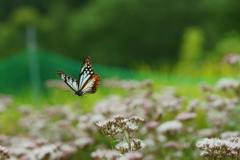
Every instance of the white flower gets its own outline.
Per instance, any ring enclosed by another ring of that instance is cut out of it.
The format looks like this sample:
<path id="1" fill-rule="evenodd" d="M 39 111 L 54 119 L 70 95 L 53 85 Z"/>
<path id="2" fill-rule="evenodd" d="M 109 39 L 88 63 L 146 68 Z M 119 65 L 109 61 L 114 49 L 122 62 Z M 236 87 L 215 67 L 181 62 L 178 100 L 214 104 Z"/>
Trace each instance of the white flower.
<path id="1" fill-rule="evenodd" d="M 239 84 L 239 82 L 231 78 L 221 78 L 217 83 L 216 88 L 220 90 L 226 90 L 234 88 L 238 86 Z"/>
<path id="2" fill-rule="evenodd" d="M 112 160 L 116 160 L 116 158 L 120 156 L 120 153 L 118 151 L 114 150 L 99 149 L 91 153 L 91 157 L 98 160 L 104 160 L 102 159 Z"/>
<path id="3" fill-rule="evenodd" d="M 130 145 L 132 146 L 134 150 L 138 150 L 145 147 L 146 146 L 144 142 L 143 144 L 143 141 L 139 139 L 133 139 L 133 143 Z"/>
<path id="4" fill-rule="evenodd" d="M 62 152 L 60 152 L 60 151 L 57 146 L 58 145 L 51 144 L 50 145 L 46 145 L 39 148 L 34 149 L 33 151 L 33 155 L 36 157 L 38 158 L 36 159 L 44 159 L 46 156 L 50 158 L 48 159 L 56 159 L 61 157 L 62 156 Z"/>
<path id="5" fill-rule="evenodd" d="M 223 128 L 228 122 L 230 117 L 229 118 L 228 113 L 224 112 L 218 112 L 210 111 L 208 114 L 208 118 L 207 116 L 209 124 L 213 127 L 219 129 Z"/>
<path id="6" fill-rule="evenodd" d="M 73 142 L 74 144 L 75 145 L 80 148 L 83 148 L 89 145 L 94 144 L 94 139 L 87 136 L 82 136 L 84 137 L 81 137 L 77 139 Z"/>
<path id="7" fill-rule="evenodd" d="M 200 137 L 212 137 L 218 133 L 218 130 L 215 128 L 205 128 L 207 129 L 202 129 L 197 131 L 197 135 Z"/>
<path id="8" fill-rule="evenodd" d="M 131 120 L 135 122 L 143 122 L 144 120 L 144 119 L 137 116 L 133 116 L 129 118 Z"/>
<path id="9" fill-rule="evenodd" d="M 166 109 L 171 112 L 175 112 L 180 110 L 181 109 L 181 105 L 184 99 L 180 97 L 179 99 L 179 97 L 169 96 L 164 96 L 160 98 L 157 103 L 158 104 L 165 109 Z"/>
<path id="10" fill-rule="evenodd" d="M 121 153 L 125 153 L 126 152 L 130 149 L 128 143 L 126 142 L 121 142 L 119 143 L 115 146 L 117 150 L 121 152 Z"/>
<path id="11" fill-rule="evenodd" d="M 176 120 L 181 121 L 187 121 L 195 118 L 197 115 L 196 113 L 187 112 L 183 112 L 179 114 L 175 117 Z"/>
<path id="12" fill-rule="evenodd" d="M 157 129 L 158 132 L 166 134 L 167 133 L 172 135 L 176 135 L 175 134 L 180 132 L 182 128 L 183 127 L 181 122 L 174 120 L 173 121 L 169 121 L 164 123 L 160 125 Z"/>
<path id="13" fill-rule="evenodd" d="M 112 125 L 110 131 L 111 129 L 111 132 L 116 134 L 123 131 L 122 130 L 122 129 L 116 126 Z"/>
<path id="14" fill-rule="evenodd" d="M 223 157 L 227 156 L 227 153 L 233 149 L 227 149 L 230 148 L 226 146 L 231 146 L 230 141 L 225 140 L 221 140 L 217 138 L 207 139 L 209 138 L 204 138 L 204 139 L 197 142 L 196 147 L 198 147 L 200 150 L 202 155 L 206 157 Z"/>
<path id="15" fill-rule="evenodd" d="M 101 121 L 99 122 L 94 123 L 101 129 L 106 128 L 107 121 Z"/>
<path id="16" fill-rule="evenodd" d="M 8 158 L 10 158 L 10 154 L 8 149 L 7 148 L 0 145 L 0 159 L 3 158 L 3 159 Z"/>
<path id="17" fill-rule="evenodd" d="M 116 160 L 139 160 L 143 158 L 141 157 L 143 157 L 141 153 L 137 152 L 129 152 L 125 154 L 118 159 Z"/>
<path id="18" fill-rule="evenodd" d="M 200 104 L 200 100 L 198 99 L 194 99 L 192 100 L 188 103 L 187 107 L 186 107 L 188 112 L 194 112 L 199 105 Z"/>
<path id="19" fill-rule="evenodd" d="M 113 118 L 117 121 L 118 120 L 126 119 L 125 118 L 127 117 L 124 115 L 118 115 Z"/>
<path id="20" fill-rule="evenodd" d="M 240 132 L 238 131 L 227 131 L 222 133 L 221 133 L 220 137 L 223 139 L 228 139 L 228 138 L 240 136 Z"/>
<path id="21" fill-rule="evenodd" d="M 91 157 L 95 159 L 104 159 L 105 158 L 106 150 L 99 150 L 101 149 L 97 150 L 91 153 Z"/>
<path id="22" fill-rule="evenodd" d="M 130 132 L 134 131 L 138 129 L 138 127 L 135 123 L 128 121 L 127 120 L 125 127 L 124 125 L 124 129 L 125 129 Z"/>
<path id="23" fill-rule="evenodd" d="M 224 63 L 233 64 L 238 64 L 240 61 L 240 55 L 237 53 L 231 53 L 227 54 L 225 57 L 224 55 L 223 61 Z"/>

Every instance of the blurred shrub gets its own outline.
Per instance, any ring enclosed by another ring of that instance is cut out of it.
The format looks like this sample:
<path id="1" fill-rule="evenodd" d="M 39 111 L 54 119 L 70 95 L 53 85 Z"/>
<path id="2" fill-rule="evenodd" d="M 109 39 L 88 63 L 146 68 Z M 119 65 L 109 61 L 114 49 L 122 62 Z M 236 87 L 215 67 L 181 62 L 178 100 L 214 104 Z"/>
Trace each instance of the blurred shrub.
<path id="1" fill-rule="evenodd" d="M 0 53 L 1 57 L 5 57 L 9 55 L 14 54 L 18 51 L 23 49 L 26 45 L 25 38 L 25 34 L 26 26 L 31 24 L 32 25 L 38 26 L 39 22 L 39 13 L 34 8 L 26 7 L 21 7 L 23 8 L 19 8 L 12 13 L 11 18 L 7 22 L 0 24 L 0 38 L 1 36 L 0 43 Z"/>
<path id="2" fill-rule="evenodd" d="M 192 27 L 187 29 L 183 36 L 183 41 L 182 48 L 180 52 L 181 53 L 182 53 L 180 61 L 186 61 L 188 62 L 192 60 L 196 60 L 199 59 L 203 50 L 203 44 L 205 40 L 204 39 L 203 33 L 202 29 L 194 27 Z"/>
<path id="3" fill-rule="evenodd" d="M 201 55 L 203 51 L 203 43 L 204 41 L 203 32 L 200 28 L 192 27 L 186 30 L 183 36 L 183 41 L 180 52 L 179 67 L 182 67 L 186 65 L 194 65 L 194 66 L 198 65 L 198 61 L 200 60 Z"/>
<path id="4" fill-rule="evenodd" d="M 152 0 L 147 2 L 139 0 L 128 1 L 112 0 L 113 1 L 106 0 L 101 1 L 94 1 L 86 6 L 83 10 L 79 10 L 72 18 L 70 22 L 71 32 L 73 42 L 71 43 L 78 49 L 72 52 L 77 58 L 77 54 L 81 53 L 85 54 L 94 55 L 101 62 L 107 64 L 126 66 L 138 66 L 140 62 L 144 61 L 151 66 L 162 66 L 165 64 L 174 64 L 178 59 L 178 54 L 179 42 L 181 38 L 181 29 L 187 26 L 186 23 L 182 23 L 184 20 L 184 15 L 189 13 L 192 17 L 194 15 L 193 10 L 185 10 L 184 6 L 189 4 L 183 1 L 179 7 L 179 3 L 175 3 L 166 1 L 158 1 Z M 182 14 L 182 16 L 177 16 L 178 14 Z"/>
<path id="5" fill-rule="evenodd" d="M 231 38 L 233 34 L 223 38 L 226 33 L 233 32 L 239 33 L 239 28 L 238 19 L 239 11 L 237 7 L 240 1 L 234 0 L 230 2 L 226 0 L 220 1 L 215 0 L 211 1 L 192 1 L 182 0 L 180 4 L 178 0 L 168 1 L 151 0 L 147 2 L 143 0 L 106 0 L 96 1 L 98 0 L 80 2 L 72 0 L 68 1 L 63 0 L 58 3 L 42 2 L 22 3 L 21 8 L 11 7 L 11 16 L 5 16 L 5 21 L 0 23 L 0 33 L 1 37 L 0 44 L 0 52 L 2 57 L 11 54 L 25 48 L 25 26 L 32 23 L 36 26 L 38 34 L 38 43 L 40 47 L 46 48 L 62 54 L 65 54 L 76 59 L 82 59 L 87 55 L 95 57 L 98 63 L 139 68 L 139 64 L 147 64 L 154 68 L 174 68 L 175 65 L 180 69 L 186 67 L 185 65 L 191 66 L 196 63 L 195 60 L 203 64 L 203 59 L 215 58 L 221 51 L 221 55 L 229 51 L 224 48 L 232 48 L 231 50 L 237 52 L 232 45 L 233 43 L 237 44 L 238 38 Z M 179 61 L 181 61 L 183 67 L 179 67 Z M 213 3 L 215 7 L 212 8 Z M 7 6 L 6 4 L 1 7 Z"/>
<path id="6" fill-rule="evenodd" d="M 217 53 L 215 54 L 220 58 L 229 53 L 235 52 L 236 53 L 240 53 L 240 37 L 239 33 L 233 32 L 228 33 L 222 40 L 221 38 L 220 42 L 216 45 L 215 49 Z"/>

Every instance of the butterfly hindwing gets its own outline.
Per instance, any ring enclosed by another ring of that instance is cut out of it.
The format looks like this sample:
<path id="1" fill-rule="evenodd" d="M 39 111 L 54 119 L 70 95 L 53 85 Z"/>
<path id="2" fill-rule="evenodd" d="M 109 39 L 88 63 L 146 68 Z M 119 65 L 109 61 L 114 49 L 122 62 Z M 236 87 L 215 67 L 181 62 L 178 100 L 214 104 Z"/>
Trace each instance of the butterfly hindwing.
<path id="1" fill-rule="evenodd" d="M 99 84 L 100 84 L 100 78 L 99 74 L 96 73 L 92 75 L 84 85 L 82 89 L 83 94 L 91 94 L 96 92 Z"/>

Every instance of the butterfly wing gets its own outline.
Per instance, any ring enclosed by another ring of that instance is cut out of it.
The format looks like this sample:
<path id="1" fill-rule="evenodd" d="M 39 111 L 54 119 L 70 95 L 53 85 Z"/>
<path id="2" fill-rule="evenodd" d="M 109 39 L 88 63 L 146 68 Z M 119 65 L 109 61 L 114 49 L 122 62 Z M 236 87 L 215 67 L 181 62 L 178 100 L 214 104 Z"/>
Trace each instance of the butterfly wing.
<path id="1" fill-rule="evenodd" d="M 79 88 L 78 88 L 79 90 L 82 89 L 83 86 L 87 81 L 94 73 L 94 70 L 91 63 L 91 59 L 88 55 L 84 61 L 81 68 L 79 76 Z"/>
<path id="2" fill-rule="evenodd" d="M 92 94 L 96 92 L 100 83 L 100 78 L 99 74 L 95 73 L 94 73 L 86 82 L 81 89 L 82 91 L 83 96 L 85 94 Z"/>
<path id="3" fill-rule="evenodd" d="M 92 66 L 90 57 L 87 57 L 84 61 L 80 70 L 79 79 L 80 80 L 77 80 L 69 76 L 63 72 L 59 70 L 57 72 L 60 77 L 75 93 L 76 94 L 80 96 L 84 95 L 85 94 L 91 94 L 96 92 L 98 87 L 100 83 L 100 78 L 99 74 L 95 73 L 94 72 L 93 66 Z"/>
<path id="4" fill-rule="evenodd" d="M 83 63 L 80 71 L 79 78 L 79 87 L 78 89 L 82 91 L 82 95 L 87 94 L 91 94 L 96 92 L 99 84 L 100 84 L 100 78 L 99 74 L 95 73 L 94 74 L 94 69 L 91 63 L 91 60 L 89 56 L 88 56 Z"/>
<path id="5" fill-rule="evenodd" d="M 62 71 L 58 70 L 57 72 L 60 77 L 72 90 L 76 92 L 76 90 L 77 92 L 79 87 L 78 84 L 79 84 L 78 80 L 75 79 L 69 76 Z"/>

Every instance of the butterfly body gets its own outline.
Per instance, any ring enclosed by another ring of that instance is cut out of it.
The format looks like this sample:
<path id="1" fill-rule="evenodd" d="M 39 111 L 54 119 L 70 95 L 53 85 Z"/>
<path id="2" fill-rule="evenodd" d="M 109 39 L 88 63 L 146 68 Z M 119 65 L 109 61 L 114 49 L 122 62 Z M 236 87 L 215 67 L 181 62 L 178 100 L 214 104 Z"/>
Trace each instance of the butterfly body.
<path id="1" fill-rule="evenodd" d="M 90 57 L 87 57 L 83 63 L 81 68 L 80 70 L 79 79 L 77 80 L 69 76 L 62 71 L 58 70 L 57 72 L 61 79 L 74 91 L 76 95 L 81 96 L 85 95 L 86 94 L 92 94 L 96 92 L 99 84 L 100 84 L 100 78 L 99 74 L 95 73 L 94 74 L 94 70 L 92 66 Z"/>

